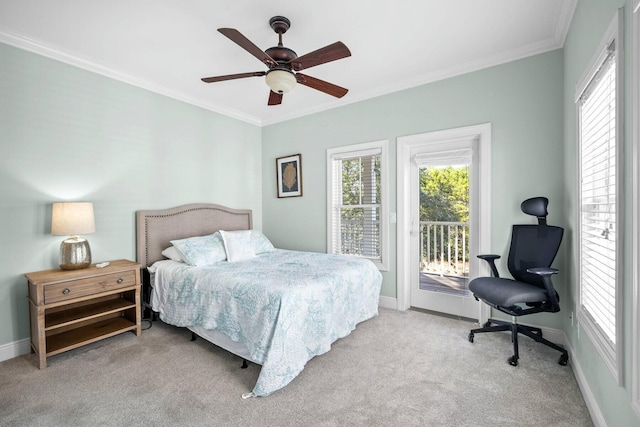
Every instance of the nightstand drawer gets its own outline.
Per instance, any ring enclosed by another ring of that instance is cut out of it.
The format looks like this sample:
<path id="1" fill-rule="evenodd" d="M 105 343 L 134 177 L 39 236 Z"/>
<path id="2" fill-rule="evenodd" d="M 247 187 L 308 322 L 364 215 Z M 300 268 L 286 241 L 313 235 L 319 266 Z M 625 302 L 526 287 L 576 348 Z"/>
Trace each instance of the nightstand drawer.
<path id="1" fill-rule="evenodd" d="M 120 272 L 120 273 L 97 276 L 65 282 L 48 285 L 44 286 L 44 303 L 49 304 L 61 301 L 69 300 L 98 293 L 136 285 L 136 272 L 132 270 Z"/>

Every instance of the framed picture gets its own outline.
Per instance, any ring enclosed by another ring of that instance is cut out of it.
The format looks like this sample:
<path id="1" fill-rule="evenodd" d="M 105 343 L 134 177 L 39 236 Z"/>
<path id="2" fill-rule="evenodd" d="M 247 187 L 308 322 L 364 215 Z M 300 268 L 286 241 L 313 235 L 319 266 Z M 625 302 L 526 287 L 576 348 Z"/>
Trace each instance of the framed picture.
<path id="1" fill-rule="evenodd" d="M 277 180 L 277 194 L 278 198 L 302 196 L 301 162 L 301 154 L 289 155 L 291 156 L 281 157 L 276 159 Z"/>

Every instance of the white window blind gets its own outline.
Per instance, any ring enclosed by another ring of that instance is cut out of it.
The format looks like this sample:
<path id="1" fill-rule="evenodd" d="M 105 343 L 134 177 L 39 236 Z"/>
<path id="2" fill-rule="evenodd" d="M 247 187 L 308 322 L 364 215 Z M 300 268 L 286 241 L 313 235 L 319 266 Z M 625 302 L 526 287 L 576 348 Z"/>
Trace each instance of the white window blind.
<path id="1" fill-rule="evenodd" d="M 330 160 L 331 170 L 332 193 L 331 204 L 331 247 L 333 253 L 359 256 L 382 262 L 381 240 L 382 236 L 381 227 L 382 205 L 381 182 L 381 148 L 372 149 L 346 153 L 337 153 L 332 155 Z"/>
<path id="2" fill-rule="evenodd" d="M 472 148 L 459 148 L 461 149 L 439 151 L 431 153 L 419 153 L 414 156 L 414 161 L 418 167 L 443 166 L 455 166 L 470 165 L 472 161 Z"/>
<path id="3" fill-rule="evenodd" d="M 583 310 L 603 333 L 613 346 L 616 342 L 617 241 L 619 237 L 617 219 L 617 208 L 618 190 L 617 186 L 616 90 L 616 72 L 615 51 L 613 43 L 609 46 L 608 54 L 580 97 L 579 102 L 581 227 L 580 232 L 581 269 L 580 274 L 581 305 Z"/>

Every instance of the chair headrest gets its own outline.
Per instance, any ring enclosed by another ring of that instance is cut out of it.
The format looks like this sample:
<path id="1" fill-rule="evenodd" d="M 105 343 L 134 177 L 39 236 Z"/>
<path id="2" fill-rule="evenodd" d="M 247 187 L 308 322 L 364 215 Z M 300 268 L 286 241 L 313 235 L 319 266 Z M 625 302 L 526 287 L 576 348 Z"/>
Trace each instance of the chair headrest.
<path id="1" fill-rule="evenodd" d="M 546 224 L 546 218 L 548 214 L 547 207 L 549 202 L 548 198 L 544 197 L 534 197 L 526 200 L 521 203 L 521 210 L 526 214 L 531 215 L 537 217 L 539 224 Z"/>

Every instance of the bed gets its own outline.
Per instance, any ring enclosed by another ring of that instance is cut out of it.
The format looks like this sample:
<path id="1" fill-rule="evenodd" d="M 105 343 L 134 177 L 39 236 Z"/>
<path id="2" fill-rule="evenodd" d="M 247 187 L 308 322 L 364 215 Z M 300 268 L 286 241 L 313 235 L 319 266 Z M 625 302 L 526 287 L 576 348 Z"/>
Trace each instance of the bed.
<path id="1" fill-rule="evenodd" d="M 148 299 L 152 308 L 165 323 L 187 328 L 199 336 L 245 359 L 261 365 L 260 374 L 252 391 L 242 397 L 266 396 L 286 386 L 302 371 L 308 360 L 329 351 L 333 342 L 350 334 L 358 324 L 377 315 L 382 275 L 371 261 L 355 257 L 276 249 L 261 232 L 252 229 L 252 214 L 250 210 L 233 209 L 213 204 L 191 204 L 168 209 L 138 211 L 136 215 L 137 229 L 137 260 L 150 275 L 145 274 L 151 285 Z M 179 249 L 177 258 L 166 248 Z"/>

